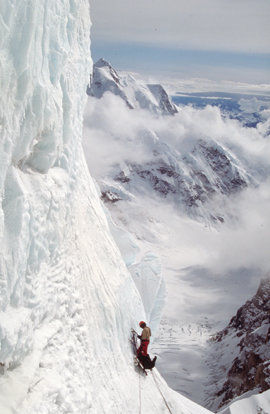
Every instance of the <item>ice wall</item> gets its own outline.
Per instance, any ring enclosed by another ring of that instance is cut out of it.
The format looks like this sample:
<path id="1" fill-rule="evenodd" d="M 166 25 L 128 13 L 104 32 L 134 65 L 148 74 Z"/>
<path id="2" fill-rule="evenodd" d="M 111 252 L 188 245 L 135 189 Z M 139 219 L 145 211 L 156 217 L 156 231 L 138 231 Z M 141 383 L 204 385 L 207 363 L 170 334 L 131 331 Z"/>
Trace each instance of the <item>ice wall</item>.
<path id="1" fill-rule="evenodd" d="M 74 188 L 76 184 L 80 149 L 79 145 L 84 99 L 78 99 L 83 93 L 90 65 L 89 54 L 84 52 L 89 48 L 89 29 L 87 1 L 51 1 L 17 1 L 1 2 L 1 30 L 0 34 L 1 50 L 1 166 L 0 178 L 1 198 L 1 310 L 16 320 L 16 327 L 11 340 L 6 319 L 2 314 L 1 345 L 0 361 L 7 366 L 13 366 L 20 362 L 33 346 L 32 341 L 33 327 L 39 324 L 44 317 L 46 305 L 40 308 L 46 283 L 42 286 L 40 274 L 45 265 L 50 266 L 59 255 L 59 248 L 64 240 L 71 215 Z M 17 318 L 18 309 L 21 320 Z"/>
<path id="2" fill-rule="evenodd" d="M 81 146 L 82 122 L 86 86 L 91 66 L 89 51 L 89 21 L 88 0 L 0 0 L 1 92 L 0 100 L 1 138 L 0 187 L 1 191 L 0 226 L 1 253 L 0 260 L 0 342 L 0 414 L 87 413 L 134 413 L 140 409 L 148 413 L 165 412 L 164 394 L 174 413 L 202 413 L 206 411 L 169 390 L 156 372 L 156 384 L 151 376 L 141 378 L 134 369 L 128 336 L 131 327 L 145 315 L 138 292 L 113 240 L 94 185 L 88 174 Z"/>

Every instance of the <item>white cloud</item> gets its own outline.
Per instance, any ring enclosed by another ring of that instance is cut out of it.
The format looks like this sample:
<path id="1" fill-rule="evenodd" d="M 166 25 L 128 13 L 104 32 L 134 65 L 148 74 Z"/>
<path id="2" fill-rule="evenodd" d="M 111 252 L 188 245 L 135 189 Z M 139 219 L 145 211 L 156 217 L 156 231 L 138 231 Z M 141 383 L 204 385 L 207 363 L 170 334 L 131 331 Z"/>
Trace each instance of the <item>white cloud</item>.
<path id="1" fill-rule="evenodd" d="M 180 310 L 182 319 L 199 317 L 201 313 L 212 317 L 214 302 L 216 317 L 222 319 L 231 316 L 244 301 L 255 292 L 260 279 L 269 269 L 270 221 L 270 183 L 268 178 L 270 174 L 270 140 L 263 135 L 265 131 L 262 124 L 256 128 L 246 128 L 236 121 L 223 119 L 218 108 L 208 107 L 200 111 L 187 106 L 175 117 L 156 117 L 145 111 L 129 110 L 121 99 L 108 93 L 100 100 L 89 98 L 85 116 L 85 152 L 90 171 L 98 181 L 109 175 L 111 166 L 124 160 L 144 162 L 152 157 L 151 145 L 144 141 L 146 131 L 151 129 L 162 139 L 183 153 L 188 150 L 188 146 L 198 138 L 216 139 L 247 164 L 249 171 L 257 171 L 262 178 L 263 169 L 268 170 L 265 174 L 265 178 L 258 187 L 248 189 L 226 199 L 217 198 L 204 207 L 209 210 L 219 208 L 226 218 L 226 222 L 216 228 L 191 220 L 171 203 L 161 199 L 153 192 L 139 194 L 130 201 L 124 201 L 113 206 L 114 219 L 119 220 L 145 249 L 153 251 L 161 258 L 168 291 L 168 305 L 165 312 L 171 317 L 178 317 Z M 267 124 L 270 113 L 265 113 L 265 120 Z M 199 302 L 194 308 L 194 301 Z"/>
<path id="2" fill-rule="evenodd" d="M 218 108 L 209 106 L 202 110 L 197 110 L 190 107 L 184 107 L 175 117 L 158 117 L 151 115 L 148 111 L 138 110 L 129 110 L 124 102 L 118 97 L 108 93 L 101 99 L 89 98 L 88 104 L 85 115 L 85 151 L 90 171 L 97 180 L 107 176 L 115 163 L 121 163 L 125 161 L 142 163 L 151 159 L 153 148 L 152 144 L 155 134 L 163 141 L 169 143 L 181 153 L 188 152 L 196 140 L 201 138 L 216 140 L 231 150 L 234 155 L 243 161 L 252 174 L 262 174 L 265 170 L 265 177 L 269 176 L 270 142 L 261 133 L 263 129 L 260 124 L 257 129 L 244 127 L 237 121 L 223 119 Z M 216 267 L 225 267 L 231 264 L 235 266 L 254 265 L 258 264 L 266 269 L 268 265 L 268 248 L 270 244 L 269 235 L 270 222 L 268 213 L 270 205 L 270 193 L 266 184 L 256 189 L 249 189 L 238 196 L 228 200 L 227 208 L 233 216 L 239 218 L 237 223 L 233 222 L 233 227 L 225 225 L 219 229 L 223 237 L 202 230 L 201 239 L 197 227 L 193 237 L 187 231 L 188 237 L 181 237 L 181 241 L 185 242 L 191 238 L 197 249 L 204 245 L 207 237 L 207 245 L 210 246 L 212 264 Z M 200 256 L 205 258 L 205 253 Z M 153 131 L 151 136 L 149 130 Z"/>
<path id="3" fill-rule="evenodd" d="M 98 177 L 106 175 L 114 164 L 127 160 L 130 162 L 148 161 L 150 155 L 143 140 L 140 140 L 140 136 L 145 130 L 145 124 L 148 119 L 152 119 L 147 112 L 138 110 L 136 111 L 130 111 L 124 101 L 119 97 L 115 96 L 110 93 L 106 93 L 102 99 L 89 98 L 85 113 L 85 130 L 84 134 L 86 138 L 84 144 L 89 168 L 93 175 Z"/>
<path id="4" fill-rule="evenodd" d="M 270 53 L 270 4 L 268 0 L 191 0 L 187 1 L 181 0 L 116 0 L 112 2 L 105 0 L 90 0 L 93 24 L 93 37 L 98 40 L 124 42 L 139 42 L 143 44 L 176 48 L 206 50 L 216 50 L 255 53 Z"/>
<path id="5" fill-rule="evenodd" d="M 142 162 L 151 159 L 153 150 L 152 143 L 155 133 L 162 141 L 171 143 L 176 149 L 182 153 L 189 150 L 197 139 L 214 139 L 229 148 L 249 165 L 253 169 L 260 164 L 260 169 L 268 168 L 270 156 L 270 145 L 260 132 L 264 130 L 260 125 L 257 129 L 244 127 L 237 121 L 222 118 L 219 108 L 210 106 L 200 110 L 189 107 L 184 108 L 174 117 L 162 117 L 153 116 L 150 112 L 142 110 L 129 110 L 124 101 L 121 98 L 107 92 L 102 99 L 89 98 L 85 114 L 85 146 L 89 167 L 94 176 L 105 176 L 113 164 L 127 160 L 131 162 Z M 149 135 L 148 141 L 145 136 Z"/>
<path id="6" fill-rule="evenodd" d="M 270 208 L 270 182 L 268 180 L 257 188 L 248 189 L 239 195 L 234 201 L 233 208 L 238 219 L 238 223 L 234 223 L 234 227 L 226 227 L 222 229 L 220 237 L 216 238 L 217 243 L 215 248 L 217 253 L 212 263 L 214 268 L 223 269 L 232 269 L 241 267 L 262 269 L 262 273 L 268 272 L 270 268 L 269 259 L 270 233 L 270 218 L 269 214 Z"/>

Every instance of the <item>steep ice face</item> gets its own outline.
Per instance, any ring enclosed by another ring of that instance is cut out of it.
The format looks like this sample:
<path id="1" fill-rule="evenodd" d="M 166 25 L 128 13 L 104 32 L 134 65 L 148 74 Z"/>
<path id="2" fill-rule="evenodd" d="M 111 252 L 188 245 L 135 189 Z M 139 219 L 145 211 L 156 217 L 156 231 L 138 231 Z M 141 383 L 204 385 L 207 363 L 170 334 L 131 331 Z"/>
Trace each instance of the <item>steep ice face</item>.
<path id="1" fill-rule="evenodd" d="M 121 254 L 128 269 L 131 274 L 133 279 L 142 299 L 147 320 L 151 327 L 152 339 L 153 340 L 159 327 L 161 317 L 163 309 L 166 294 L 165 285 L 160 258 L 149 249 L 145 249 L 145 246 L 138 241 L 134 236 L 115 223 L 111 217 L 109 211 L 107 211 L 108 219 L 112 234 L 120 250 Z"/>
<path id="2" fill-rule="evenodd" d="M 9 352 L 1 356 L 2 361 L 15 365 L 31 348 L 31 321 L 25 322 L 33 312 L 28 309 L 33 307 L 37 301 L 33 277 L 40 273 L 42 263 L 52 259 L 63 235 L 61 227 L 65 227 L 65 215 L 69 214 L 70 207 L 66 204 L 72 193 L 72 178 L 75 183 L 76 163 L 79 149 L 77 143 L 80 135 L 81 115 L 85 103 L 76 99 L 70 100 L 82 92 L 83 86 L 77 75 L 85 79 L 87 75 L 86 65 L 90 64 L 89 57 L 83 53 L 88 44 L 88 30 L 80 39 L 70 34 L 81 31 L 82 24 L 87 26 L 87 19 L 82 17 L 87 11 L 87 5 L 81 1 L 75 9 L 64 2 L 53 2 L 36 4 L 16 2 L 1 9 L 1 49 L 2 53 L 1 66 L 1 118 L 2 128 L 1 151 L 2 157 L 0 182 L 1 186 L 1 244 L 4 248 L 1 253 L 1 271 L 2 277 L 1 308 L 4 312 L 11 307 L 10 312 L 19 306 L 24 306 L 28 318 L 22 318 L 22 327 L 19 322 L 13 340 L 16 347 L 9 347 Z M 29 339 L 15 344 L 24 331 L 28 332 Z M 8 343 L 8 338 L 2 338 L 2 344 Z M 41 315 L 36 314 L 34 319 L 40 319 Z M 3 344 L 1 352 L 7 348 Z"/>
<path id="3" fill-rule="evenodd" d="M 87 2 L 80 1 L 76 7 L 66 1 L 33 3 L 16 1 L 1 8 L 1 74 L 1 122 L 2 126 L 1 153 L 2 158 L 0 179 L 1 189 L 1 244 L 4 248 L 1 253 L 1 273 L 2 277 L 1 302 L 2 311 L 8 310 L 12 313 L 15 308 L 23 306 L 28 317 L 21 317 L 23 327 L 19 322 L 13 339 L 17 349 L 4 345 L 8 338 L 3 337 L 1 351 L 6 350 L 5 355 L 1 355 L 2 362 L 14 365 L 31 349 L 31 319 L 40 320 L 43 316 L 31 310 L 37 303 L 35 287 L 35 279 L 41 270 L 42 263 L 51 262 L 63 238 L 66 224 L 66 219 L 70 214 L 71 206 L 67 204 L 71 198 L 76 178 L 77 162 L 80 151 L 79 142 L 84 101 L 75 98 L 82 93 L 87 77 L 87 67 L 90 63 L 89 56 L 84 53 L 88 45 L 89 27 L 87 16 Z M 16 344 L 24 331 L 28 332 L 29 339 Z"/>
<path id="4" fill-rule="evenodd" d="M 1 49 L 1 161 L 0 178 L 1 198 L 0 221 L 1 236 L 0 279 L 1 290 L 0 335 L 0 409 L 1 413 L 131 413 L 138 411 L 141 403 L 145 412 L 156 413 L 166 410 L 164 397 L 174 413 L 205 413 L 209 412 L 170 390 L 156 371 L 154 380 L 152 376 L 141 378 L 134 369 L 133 358 L 128 339 L 131 327 L 145 315 L 140 296 L 113 240 L 94 184 L 88 174 L 80 142 L 85 92 L 90 66 L 88 0 L 53 0 L 27 1 L 15 0 L 1 5 L 0 35 Z"/>
<path id="5" fill-rule="evenodd" d="M 123 74 L 119 75 L 111 65 L 102 58 L 94 64 L 90 85 L 87 90 L 88 95 L 93 96 L 100 99 L 106 92 L 110 92 L 122 98 L 130 109 L 138 108 L 147 109 L 156 114 L 173 115 L 178 112 L 176 106 L 171 101 L 167 93 L 161 85 L 156 85 L 146 84 L 139 82 L 130 74 Z"/>

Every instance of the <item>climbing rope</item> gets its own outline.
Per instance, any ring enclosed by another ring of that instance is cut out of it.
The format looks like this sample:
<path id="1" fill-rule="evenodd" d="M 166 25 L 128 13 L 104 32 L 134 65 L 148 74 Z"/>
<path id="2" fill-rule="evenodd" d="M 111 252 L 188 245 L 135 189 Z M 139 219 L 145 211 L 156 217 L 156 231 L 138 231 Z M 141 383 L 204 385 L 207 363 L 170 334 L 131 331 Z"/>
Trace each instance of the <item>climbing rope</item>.
<path id="1" fill-rule="evenodd" d="M 139 372 L 138 371 L 139 377 L 139 414 L 142 414 L 142 408 L 141 393 L 141 376 Z"/>
<path id="2" fill-rule="evenodd" d="M 158 390 L 160 393 L 169 412 L 172 414 L 173 414 L 162 392 L 163 391 L 161 391 L 156 379 L 154 372 L 152 370 L 152 375 Z"/>
<path id="3" fill-rule="evenodd" d="M 132 334 L 132 340 L 131 340 L 133 348 L 134 356 L 134 360 L 137 351 L 136 342 L 136 335 L 138 336 L 137 332 L 133 329 L 131 330 Z M 141 375 L 139 370 L 138 369 L 139 383 L 139 414 L 142 414 L 142 404 L 141 387 Z"/>
<path id="4" fill-rule="evenodd" d="M 173 414 L 159 386 L 155 375 L 153 371 L 151 370 L 154 381 L 159 392 L 170 414 Z M 141 374 L 138 370 L 139 380 L 139 414 L 143 413 L 142 412 L 142 401 L 141 378 Z M 132 329 L 133 342 L 133 346 L 134 354 L 135 354 L 137 349 L 136 344 L 136 342 L 135 335 L 139 336 L 138 335 L 136 331 Z"/>

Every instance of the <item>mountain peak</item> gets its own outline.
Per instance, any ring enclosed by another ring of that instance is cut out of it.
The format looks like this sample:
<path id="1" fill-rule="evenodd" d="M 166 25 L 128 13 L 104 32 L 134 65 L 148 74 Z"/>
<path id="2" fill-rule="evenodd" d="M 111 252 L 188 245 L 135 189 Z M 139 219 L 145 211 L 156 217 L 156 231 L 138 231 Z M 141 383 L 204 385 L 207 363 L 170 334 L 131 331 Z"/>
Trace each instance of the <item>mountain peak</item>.
<path id="1" fill-rule="evenodd" d="M 122 98 L 130 109 L 138 108 L 145 109 L 157 114 L 168 115 L 173 115 L 178 112 L 176 106 L 171 101 L 163 86 L 159 84 L 151 84 L 147 85 L 140 81 L 137 81 L 134 77 L 129 74 L 123 74 L 119 75 L 117 71 L 104 58 L 100 58 L 93 66 L 93 73 L 91 85 L 87 90 L 87 94 L 100 99 L 105 92 L 110 92 Z"/>
<path id="2" fill-rule="evenodd" d="M 100 58 L 94 65 L 94 66 L 99 68 L 104 67 L 112 67 L 110 63 L 105 60 L 104 58 Z"/>

